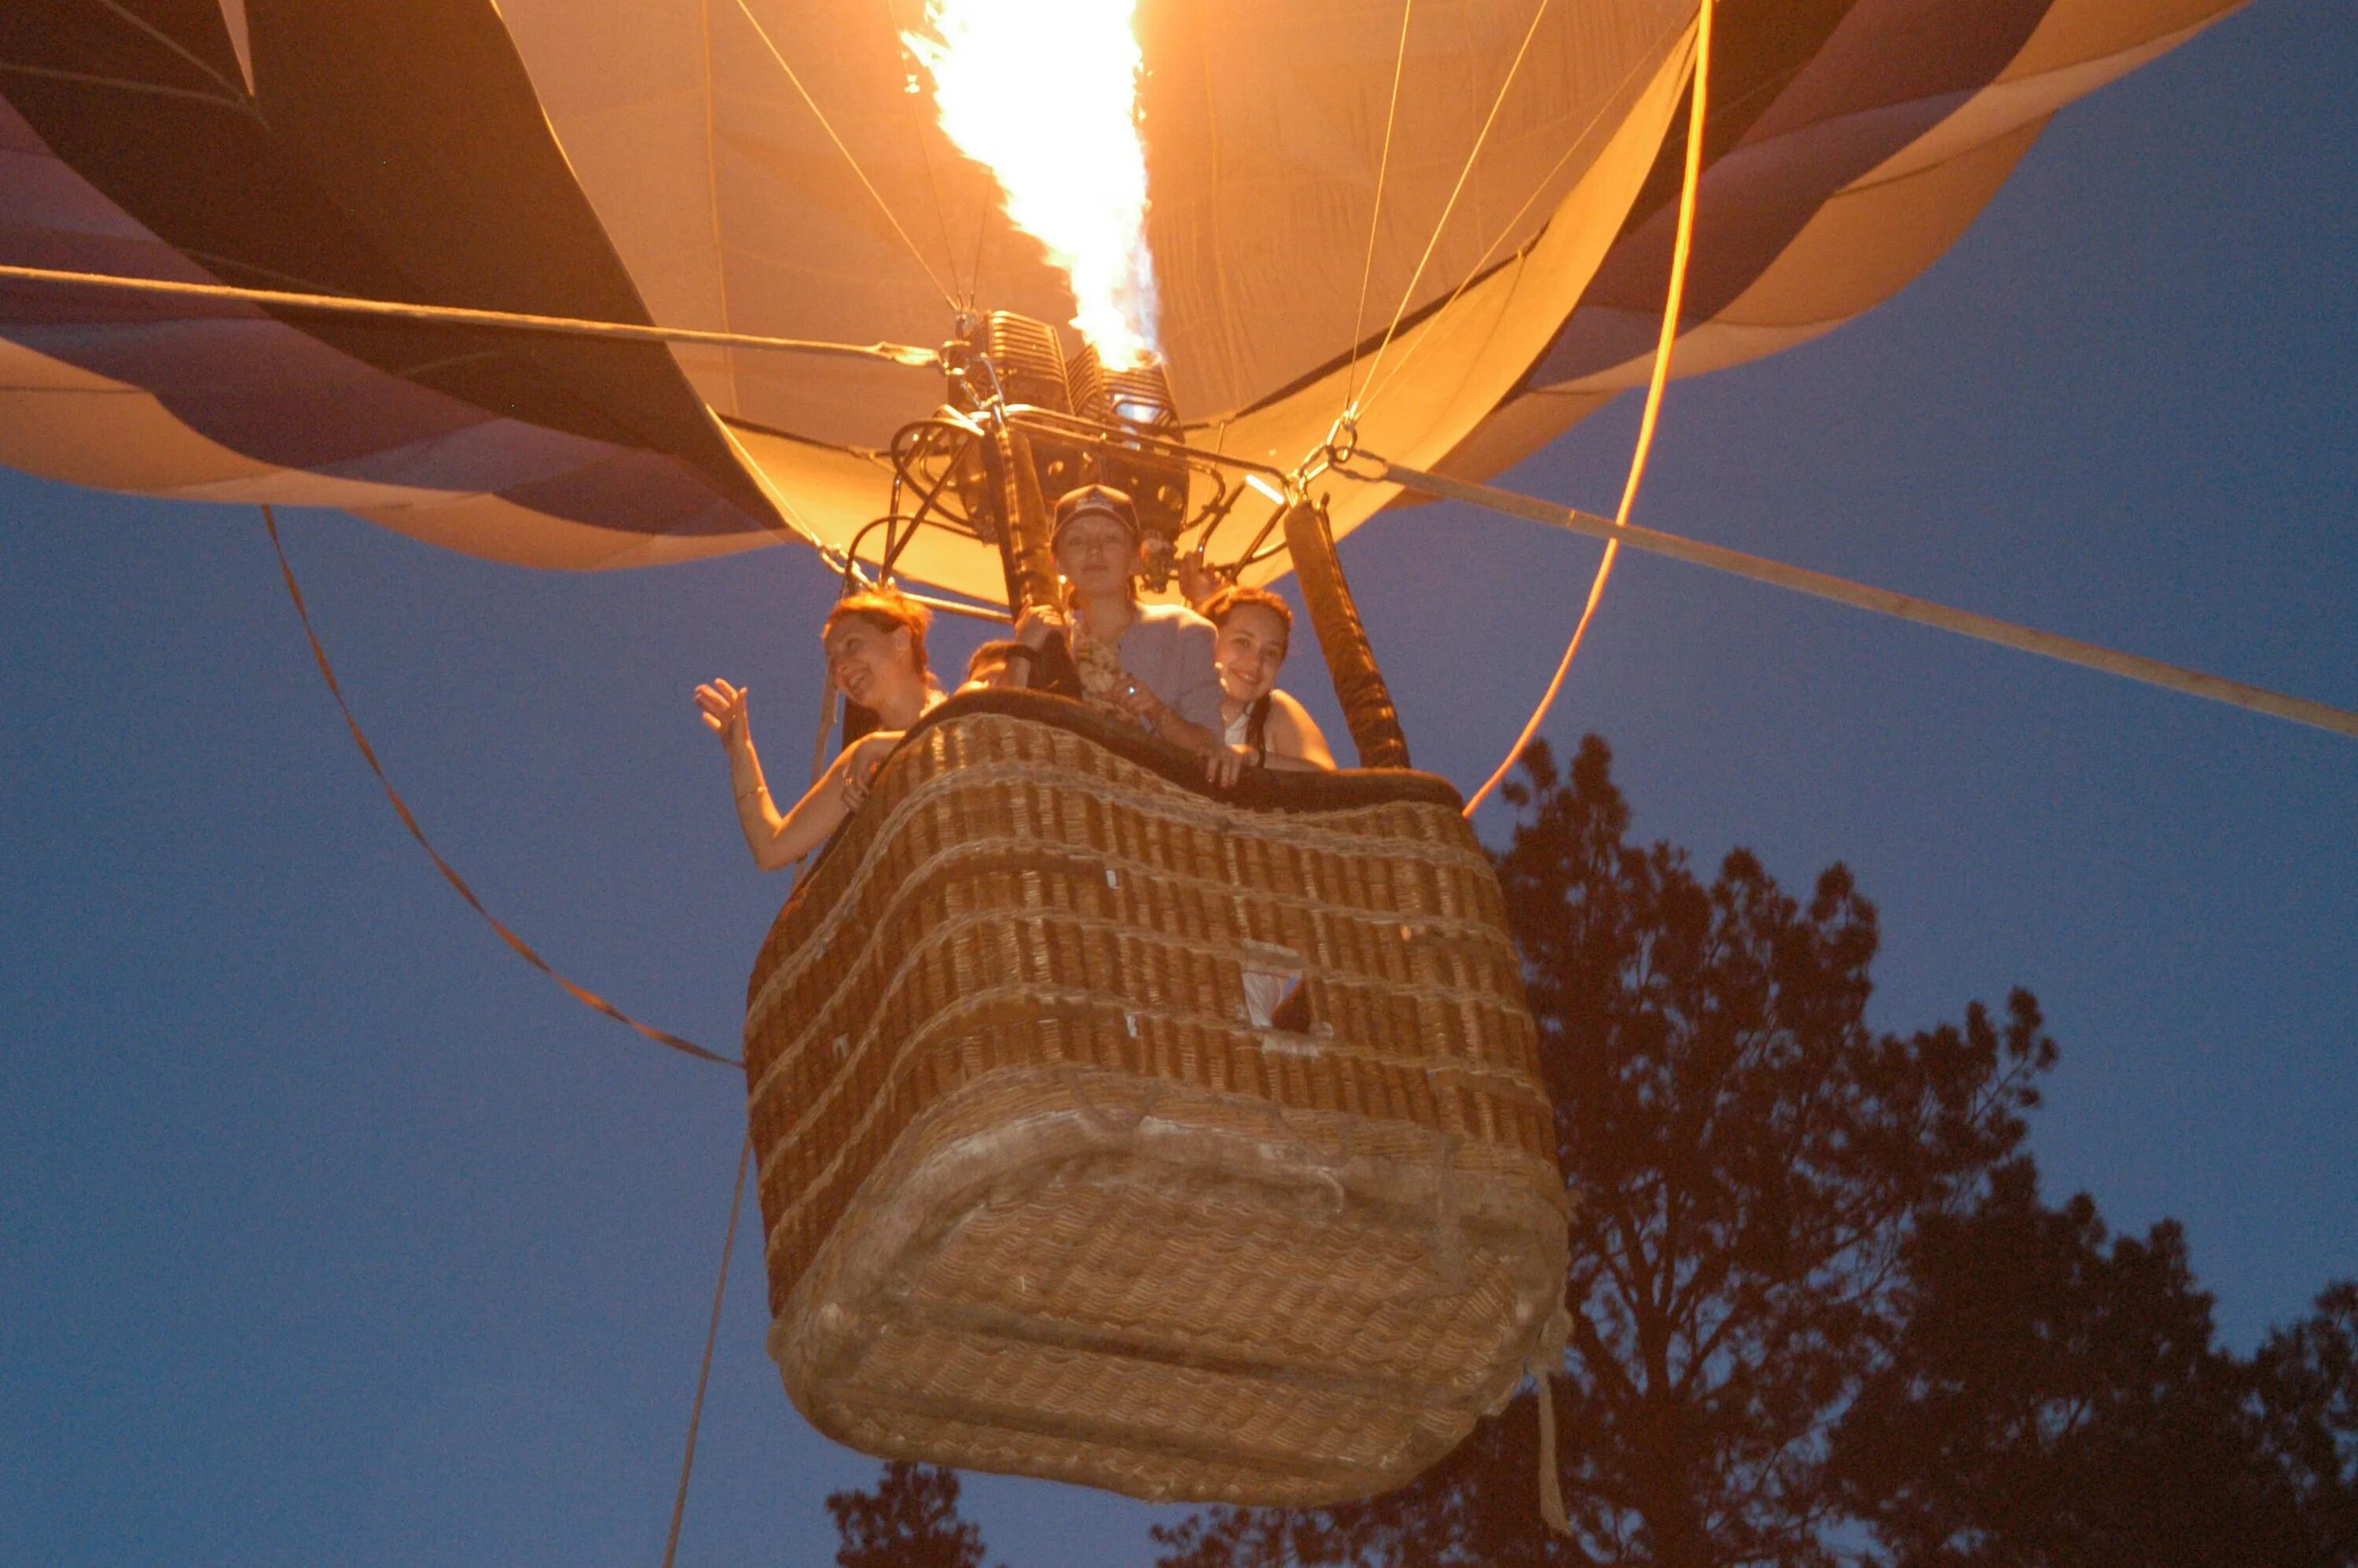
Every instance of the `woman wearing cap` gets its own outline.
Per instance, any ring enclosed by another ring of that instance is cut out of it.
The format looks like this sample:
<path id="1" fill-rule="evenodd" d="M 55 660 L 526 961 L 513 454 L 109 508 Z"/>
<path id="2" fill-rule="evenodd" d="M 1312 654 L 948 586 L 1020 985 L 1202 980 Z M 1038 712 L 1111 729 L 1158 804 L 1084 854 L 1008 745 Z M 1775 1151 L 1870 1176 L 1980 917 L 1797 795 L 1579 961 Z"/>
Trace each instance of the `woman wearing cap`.
<path id="1" fill-rule="evenodd" d="M 1260 588 L 1230 586 L 1210 596 L 1202 611 L 1215 627 L 1217 668 L 1222 690 L 1223 741 L 1238 759 L 1280 771 L 1333 771 L 1336 765 L 1323 732 L 1301 703 L 1274 685 L 1289 651 L 1292 611 L 1282 599 Z"/>
<path id="2" fill-rule="evenodd" d="M 873 712 L 880 727 L 845 748 L 822 777 L 783 815 L 771 797 L 750 730 L 746 689 L 722 680 L 698 687 L 695 697 L 704 721 L 720 739 L 729 757 L 741 827 L 757 864 L 763 870 L 782 870 L 824 842 L 861 803 L 875 771 L 906 730 L 943 697 L 927 670 L 925 639 L 929 617 L 923 607 L 887 589 L 849 595 L 831 609 L 822 631 L 830 682 L 850 701 Z"/>
<path id="3" fill-rule="evenodd" d="M 1148 730 L 1206 756 L 1221 752 L 1221 689 L 1213 657 L 1212 624 L 1189 609 L 1139 603 L 1134 586 L 1141 566 L 1141 535 L 1130 497 L 1104 486 L 1088 486 L 1067 493 L 1057 504 L 1052 549 L 1060 573 L 1068 586 L 1070 617 L 1037 608 L 1026 611 L 1017 624 L 1017 640 L 1037 660 L 1054 636 L 1063 631 L 1087 699 L 1132 716 Z"/>

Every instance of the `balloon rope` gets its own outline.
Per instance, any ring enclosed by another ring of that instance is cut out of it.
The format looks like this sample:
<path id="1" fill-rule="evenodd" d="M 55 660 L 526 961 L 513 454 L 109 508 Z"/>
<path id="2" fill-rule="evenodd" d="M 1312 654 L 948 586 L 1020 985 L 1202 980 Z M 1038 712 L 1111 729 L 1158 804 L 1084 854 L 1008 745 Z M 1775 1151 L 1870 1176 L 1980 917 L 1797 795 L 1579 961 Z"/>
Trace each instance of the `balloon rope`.
<path id="1" fill-rule="evenodd" d="M 1657 530 L 1617 524 L 1610 519 L 1491 486 L 1388 463 L 1375 481 L 1560 527 L 1752 580 L 2164 688 L 2358 739 L 2358 712 L 1921 599 Z"/>
<path id="2" fill-rule="evenodd" d="M 741 1062 L 639 1021 L 557 971 L 518 935 L 491 913 L 462 877 L 434 847 L 388 775 L 376 752 L 352 711 L 313 623 L 286 552 L 271 505 L 260 507 L 291 600 L 319 669 L 361 753 L 405 826 L 450 885 L 517 954 L 583 1004 L 625 1025 L 653 1042 L 698 1059 L 733 1067 L 741 1066 Z"/>
<path id="3" fill-rule="evenodd" d="M 699 0 L 699 32 L 701 47 L 702 116 L 708 230 L 713 248 L 713 278 L 721 330 L 734 330 L 719 184 L 717 148 L 715 66 L 712 29 L 711 0 Z M 729 381 L 729 412 L 741 415 L 743 405 L 736 355 L 725 352 L 719 357 Z"/>
<path id="4" fill-rule="evenodd" d="M 100 6 L 211 81 L 228 95 L 226 102 L 256 119 L 261 117 L 250 93 L 162 28 L 141 16 L 116 0 L 98 0 Z"/>
<path id="5" fill-rule="evenodd" d="M 1690 257 L 1705 129 L 1714 0 L 1702 0 L 1698 16 L 1691 92 L 1692 101 L 1678 218 L 1662 324 L 1636 446 L 1615 522 L 1617 528 L 1627 528 L 1644 474 L 1671 367 Z M 1603 595 L 1617 559 L 1620 538 L 1609 537 L 1585 606 L 1552 681 L 1510 750 L 1466 806 L 1464 816 L 1471 816 L 1512 768 L 1536 735 L 1563 687 Z"/>
<path id="6" fill-rule="evenodd" d="M 737 6 L 752 27 L 764 48 L 782 70 L 867 192 L 953 313 L 960 308 L 957 300 L 943 283 L 821 108 L 754 14 L 745 0 L 736 0 Z"/>
<path id="7" fill-rule="evenodd" d="M 950 234 L 940 184 L 932 157 L 925 115 L 915 94 L 903 93 L 913 124 L 948 270 L 953 283 L 958 282 L 958 254 Z M 897 0 L 882 0 L 886 20 L 897 38 L 905 31 L 898 17 Z M 973 308 L 975 284 L 979 282 L 979 256 L 978 253 L 975 278 L 965 285 L 958 299 L 959 308 L 969 310 Z"/>
<path id="8" fill-rule="evenodd" d="M 167 98 L 227 109 L 259 124 L 260 116 L 253 103 L 240 91 L 233 96 L 119 77 L 0 60 L 0 75 L 27 77 L 38 81 L 51 81 L 97 86 L 125 92 Z"/>
<path id="9" fill-rule="evenodd" d="M 1642 61 L 1631 69 L 1613 94 L 1606 95 L 1589 119 L 1571 139 L 1545 176 L 1536 182 L 1514 213 L 1502 224 L 1475 263 L 1466 268 L 1457 285 L 1440 304 L 1424 311 L 1426 320 L 1439 319 L 1469 289 L 1488 276 L 1493 258 L 1520 228 L 1525 217 L 1552 187 L 1558 175 L 1587 146 L 1587 137 L 1618 100 L 1621 92 L 1645 69 Z M 1372 380 L 1358 402 L 1358 417 L 1366 419 L 1438 334 L 1427 330 L 1410 339 L 1401 359 L 1391 362 L 1379 382 Z M 1535 247 L 1539 234 L 1530 242 Z"/>
<path id="10" fill-rule="evenodd" d="M 1474 143 L 1467 153 L 1451 193 L 1435 223 L 1417 265 L 1404 288 L 1372 362 L 1368 380 L 1372 384 L 1413 299 L 1414 292 L 1436 250 L 1448 223 L 1550 6 L 1551 0 L 1539 0 L 1527 30 Z M 1347 408 L 1346 418 L 1353 417 L 1357 411 Z"/>
<path id="11" fill-rule="evenodd" d="M 0 280 L 98 288 L 155 296 L 210 299 L 301 310 L 401 319 L 433 324 L 511 330 L 626 341 L 756 349 L 875 360 L 918 368 L 939 365 L 936 351 L 893 343 L 856 344 L 458 307 L 436 306 L 346 296 L 313 294 L 178 280 L 0 265 Z"/>
<path id="12" fill-rule="evenodd" d="M 1357 301 L 1351 335 L 1350 362 L 1347 368 L 1344 412 L 1347 416 L 1356 402 L 1357 380 L 1356 370 L 1382 212 L 1401 86 L 1404 75 L 1405 55 L 1415 0 L 1403 0 L 1392 78 Z"/>
<path id="13" fill-rule="evenodd" d="M 663 1559 L 663 1568 L 674 1568 L 695 1461 L 698 1435 L 741 1207 L 741 1203 L 753 1146 L 750 1129 L 741 1151 L 706 1341 L 685 1444 L 682 1466 Z"/>

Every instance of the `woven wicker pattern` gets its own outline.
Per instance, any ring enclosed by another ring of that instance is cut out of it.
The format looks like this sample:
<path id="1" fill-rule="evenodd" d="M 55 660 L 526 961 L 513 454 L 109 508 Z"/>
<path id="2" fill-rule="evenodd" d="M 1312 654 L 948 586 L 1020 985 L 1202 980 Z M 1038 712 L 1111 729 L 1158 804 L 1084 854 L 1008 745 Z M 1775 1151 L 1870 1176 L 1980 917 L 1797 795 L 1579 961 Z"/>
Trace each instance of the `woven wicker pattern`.
<path id="1" fill-rule="evenodd" d="M 1083 1482 L 1149 1498 L 1304 1505 L 1396 1485 L 1438 1458 L 1511 1389 L 1562 1289 L 1564 1201 L 1516 960 L 1487 859 L 1434 786 L 1355 788 L 1342 802 L 1258 810 L 1206 798 L 1056 703 L 997 700 L 944 709 L 894 754 L 860 815 L 779 916 L 751 985 L 746 1058 L 774 1319 L 771 1342 L 796 1405 L 824 1432 L 872 1453 Z M 1303 1032 L 1254 1024 L 1246 970 L 1299 979 L 1309 1007 Z"/>

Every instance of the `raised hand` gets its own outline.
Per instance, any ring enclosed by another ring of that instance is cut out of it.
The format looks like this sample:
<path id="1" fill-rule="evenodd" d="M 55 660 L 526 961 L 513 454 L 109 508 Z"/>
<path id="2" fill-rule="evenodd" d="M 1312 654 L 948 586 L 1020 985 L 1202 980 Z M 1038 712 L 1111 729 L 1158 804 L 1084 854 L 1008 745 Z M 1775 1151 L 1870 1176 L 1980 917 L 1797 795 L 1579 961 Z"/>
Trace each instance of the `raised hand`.
<path id="1" fill-rule="evenodd" d="M 733 749 L 750 739 L 748 702 L 751 688 L 740 688 L 724 679 L 698 686 L 694 695 L 703 722 L 718 736 L 725 747 Z"/>
<path id="2" fill-rule="evenodd" d="M 1206 563 L 1201 545 L 1179 560 L 1176 577 L 1183 595 L 1190 606 L 1199 609 L 1227 584 L 1226 579 Z"/>
<path id="3" fill-rule="evenodd" d="M 1034 606 L 1026 608 L 1014 624 L 1015 639 L 1024 646 L 1035 649 L 1044 647 L 1052 637 L 1066 632 L 1067 623 L 1064 612 L 1052 608 Z"/>

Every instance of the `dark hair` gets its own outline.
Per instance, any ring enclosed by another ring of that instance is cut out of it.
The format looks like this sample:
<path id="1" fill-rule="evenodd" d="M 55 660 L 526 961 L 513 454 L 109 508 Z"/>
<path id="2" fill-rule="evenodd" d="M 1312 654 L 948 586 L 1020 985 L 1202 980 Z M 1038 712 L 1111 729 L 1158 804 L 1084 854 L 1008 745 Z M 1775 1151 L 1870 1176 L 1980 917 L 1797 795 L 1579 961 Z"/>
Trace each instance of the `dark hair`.
<path id="1" fill-rule="evenodd" d="M 930 612 L 923 606 L 887 586 L 851 593 L 838 600 L 827 615 L 822 628 L 822 638 L 831 633 L 840 621 L 853 617 L 886 633 L 903 629 L 909 633 L 915 670 L 921 677 L 930 675 L 925 636 L 930 624 Z"/>
<path id="2" fill-rule="evenodd" d="M 1273 612 L 1281 621 L 1290 648 L 1293 614 L 1290 607 L 1282 598 L 1265 589 L 1232 584 L 1218 590 L 1206 602 L 1200 612 L 1217 627 L 1223 627 L 1237 609 L 1249 605 L 1260 607 Z"/>
<path id="3" fill-rule="evenodd" d="M 969 656 L 966 678 L 969 681 L 979 678 L 979 672 L 994 665 L 1004 665 L 1015 651 L 1026 645 L 1013 639 L 1000 639 L 987 642 L 977 647 Z"/>

